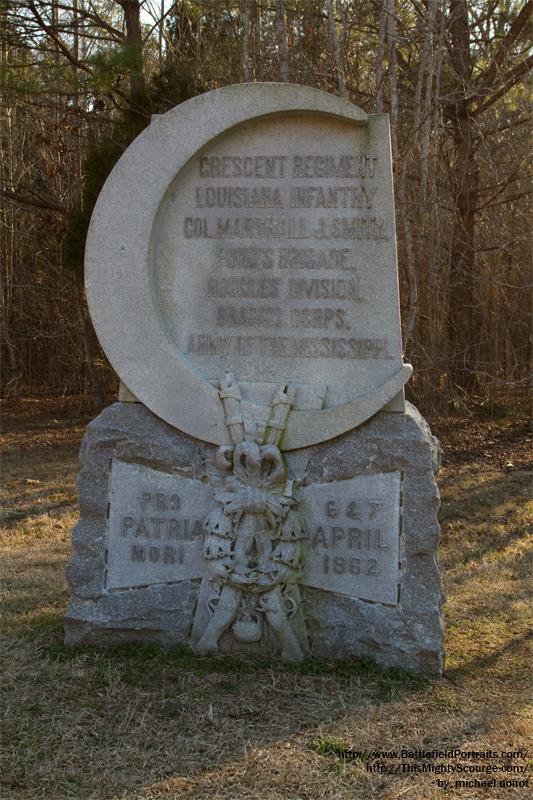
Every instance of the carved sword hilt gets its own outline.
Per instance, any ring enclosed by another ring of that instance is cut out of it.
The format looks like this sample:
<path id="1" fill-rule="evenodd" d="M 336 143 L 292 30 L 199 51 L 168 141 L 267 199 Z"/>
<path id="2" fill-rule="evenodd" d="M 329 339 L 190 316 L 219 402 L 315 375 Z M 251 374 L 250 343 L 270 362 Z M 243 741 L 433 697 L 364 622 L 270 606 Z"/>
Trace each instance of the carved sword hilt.
<path id="1" fill-rule="evenodd" d="M 223 405 L 226 424 L 233 444 L 237 444 L 244 441 L 245 435 L 244 424 L 241 407 L 241 395 L 239 387 L 231 373 L 227 373 L 221 377 L 219 395 Z"/>
<path id="2" fill-rule="evenodd" d="M 273 397 L 271 414 L 265 430 L 264 444 L 271 444 L 279 446 L 288 421 L 289 414 L 295 399 L 296 391 L 294 388 L 287 386 L 281 386 Z"/>

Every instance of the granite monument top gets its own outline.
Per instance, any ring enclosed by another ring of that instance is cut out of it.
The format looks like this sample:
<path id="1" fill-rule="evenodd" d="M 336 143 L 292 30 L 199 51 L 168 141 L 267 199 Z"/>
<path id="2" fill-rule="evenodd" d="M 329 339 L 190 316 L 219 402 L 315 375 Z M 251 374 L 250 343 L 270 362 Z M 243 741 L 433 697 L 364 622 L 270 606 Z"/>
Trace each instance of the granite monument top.
<path id="1" fill-rule="evenodd" d="M 305 447 L 344 433 L 368 419 L 401 391 L 412 370 L 402 359 L 389 131 L 387 115 L 369 115 L 349 102 L 308 87 L 269 83 L 234 85 L 203 94 L 154 119 L 121 157 L 101 192 L 90 226 L 86 254 L 86 289 L 91 315 L 99 340 L 121 380 L 144 405 L 174 427 L 200 439 L 220 445 L 227 440 L 226 422 L 217 391 L 221 374 L 231 373 L 240 387 L 244 418 L 249 428 L 265 427 L 273 395 L 280 385 L 290 385 L 296 394 L 281 446 L 284 451 Z"/>

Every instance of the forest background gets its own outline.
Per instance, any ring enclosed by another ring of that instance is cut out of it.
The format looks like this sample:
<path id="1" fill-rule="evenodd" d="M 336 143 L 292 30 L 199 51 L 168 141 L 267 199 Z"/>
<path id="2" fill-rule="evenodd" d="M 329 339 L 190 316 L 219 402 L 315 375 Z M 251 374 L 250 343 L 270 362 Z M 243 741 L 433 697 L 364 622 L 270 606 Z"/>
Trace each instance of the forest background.
<path id="1" fill-rule="evenodd" d="M 533 62 L 529 50 L 532 0 L 246 0 L 176 0 L 31 0 L 24 2 L 5 0 L 1 6 L 1 156 L 0 213 L 2 394 L 13 398 L 79 394 L 95 411 L 116 391 L 117 380 L 100 349 L 90 323 L 83 290 L 83 253 L 86 230 L 97 194 L 122 151 L 152 117 L 202 91 L 245 81 L 285 81 L 312 86 L 343 96 L 368 112 L 389 112 L 391 122 L 405 353 L 416 369 L 408 393 L 425 413 L 477 408 L 490 416 L 524 399 L 532 346 L 529 334 L 531 303 L 528 149 L 529 98 L 525 81 Z"/>
<path id="2" fill-rule="evenodd" d="M 137 800 L 332 799 L 442 800 L 443 792 L 432 773 L 402 773 L 392 760 L 390 772 L 368 771 L 369 761 L 337 758 L 345 750 L 370 752 L 397 749 L 495 751 L 499 758 L 470 761 L 470 768 L 495 768 L 517 785 L 505 789 L 505 798 L 523 799 L 532 764 L 515 755 L 531 748 L 531 480 L 531 441 L 525 404 L 531 350 L 530 201 L 528 150 L 531 0 L 242 0 L 238 3 L 189 0 L 0 0 L 0 215 L 2 404 L 5 432 L 2 439 L 3 492 L 0 673 L 1 742 L 0 796 L 10 800 Z M 146 645 L 125 644 L 112 648 L 69 648 L 63 644 L 63 621 L 69 593 L 65 578 L 72 532 L 78 518 L 76 483 L 80 442 L 90 416 L 116 395 L 118 381 L 100 349 L 90 323 L 83 290 L 83 245 L 94 202 L 111 168 L 130 141 L 158 114 L 198 93 L 227 84 L 257 80 L 301 83 L 339 94 L 370 112 L 389 112 L 392 132 L 404 345 L 415 372 L 407 390 L 442 442 L 440 559 L 446 596 L 446 671 L 434 682 L 362 661 L 284 666 L 270 659 L 200 658 L 176 647 L 167 653 Z M 486 800 L 499 792 L 459 786 L 444 793 L 458 800 Z"/>

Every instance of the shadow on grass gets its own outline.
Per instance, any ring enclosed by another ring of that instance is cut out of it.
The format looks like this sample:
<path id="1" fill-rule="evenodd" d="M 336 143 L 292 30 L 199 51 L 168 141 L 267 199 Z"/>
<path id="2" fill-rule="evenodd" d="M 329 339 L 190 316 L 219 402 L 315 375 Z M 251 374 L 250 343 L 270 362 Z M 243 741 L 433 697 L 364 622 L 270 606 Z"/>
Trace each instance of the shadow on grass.
<path id="1" fill-rule="evenodd" d="M 471 623 L 474 620 L 478 619 L 480 627 L 488 622 L 497 623 L 505 629 L 505 612 L 515 603 L 519 600 L 518 591 L 507 590 L 483 594 L 474 601 L 470 602 L 468 608 L 463 610 L 460 614 L 455 615 L 454 621 L 459 627 L 467 621 Z M 460 580 L 454 581 L 454 586 L 457 590 L 467 579 L 462 576 Z M 524 584 L 516 587 L 521 591 L 527 589 L 525 582 L 527 578 L 526 572 L 523 577 L 524 579 Z M 475 576 L 469 575 L 468 580 L 478 580 Z"/>
<path id="2" fill-rule="evenodd" d="M 35 505 L 30 505 L 23 509 L 6 512 L 0 519 L 0 523 L 8 530 L 13 528 L 21 522 L 46 514 L 53 514 L 58 511 L 68 509 L 76 509 L 76 498 L 71 498 L 55 503 L 46 503 L 46 497 L 43 497 L 43 503 Z M 52 490 L 48 494 L 54 494 Z"/>
<path id="3" fill-rule="evenodd" d="M 378 699 L 383 702 L 389 701 L 392 693 L 400 691 L 408 693 L 418 690 L 428 684 L 428 679 L 399 668 L 384 668 L 367 659 L 358 659 L 336 662 L 317 661 L 308 659 L 299 664 L 287 664 L 272 658 L 247 658 L 228 655 L 214 656 L 199 656 L 187 647 L 176 646 L 168 650 L 155 645 L 130 643 L 97 648 L 92 646 L 68 647 L 61 642 L 55 642 L 44 647 L 41 654 L 54 661 L 73 661 L 83 655 L 106 669 L 112 666 L 118 675 L 128 684 L 139 685 L 145 683 L 148 667 L 167 666 L 182 671 L 189 671 L 198 676 L 217 675 L 259 675 L 266 672 L 304 677 L 333 677 L 341 683 L 348 683 L 355 678 L 371 681 Z"/>
<path id="4" fill-rule="evenodd" d="M 33 407 L 24 409 L 23 406 L 12 404 L 7 404 L 2 409 L 2 431 L 7 434 L 16 433 L 31 434 L 44 431 L 48 433 L 55 430 L 76 430 L 83 431 L 84 427 L 98 414 L 78 413 L 60 408 L 50 409 L 44 408 L 44 412 L 38 403 Z"/>
<path id="5" fill-rule="evenodd" d="M 508 656 L 513 656 L 513 663 L 509 665 L 510 678 L 514 680 L 515 686 L 518 679 L 519 672 L 517 660 L 517 656 L 522 655 L 524 662 L 524 677 L 529 676 L 530 656 L 528 644 L 533 640 L 533 632 L 527 630 L 515 636 L 504 644 L 487 654 L 474 657 L 464 664 L 445 671 L 445 677 L 454 684 L 464 677 L 478 677 L 504 659 Z"/>
<path id="6" fill-rule="evenodd" d="M 288 739 L 304 736 L 319 740 L 324 726 L 343 721 L 346 716 L 368 706 L 369 701 L 378 706 L 414 697 L 428 682 L 404 670 L 380 668 L 370 661 L 357 660 L 334 663 L 307 661 L 298 665 L 288 665 L 271 658 L 248 659 L 232 656 L 202 657 L 181 646 L 167 650 L 149 644 L 127 644 L 105 647 L 66 647 L 62 641 L 62 631 L 56 620 L 34 626 L 17 656 L 31 666 L 31 675 L 22 687 L 26 700 L 20 710 L 25 737 L 21 751 L 16 732 L 11 733 L 25 771 L 13 771 L 12 780 L 17 781 L 24 774 L 26 791 L 50 789 L 48 798 L 60 798 L 52 785 L 53 775 L 39 773 L 40 753 L 45 746 L 48 761 L 74 760 L 78 767 L 72 785 L 60 799 L 89 796 L 88 788 L 101 800 L 121 797 L 136 798 L 144 796 L 141 787 L 170 780 L 170 784 L 181 775 L 201 777 L 242 759 L 248 748 L 275 750 Z M 108 755 L 126 737 L 124 757 L 129 767 L 110 778 Z M 88 767 L 96 756 L 106 762 L 106 776 L 97 787 Z M 157 759 L 148 772 L 139 765 L 148 752 L 154 758 L 157 750 Z M 155 731 L 169 743 L 161 755 L 153 740 Z"/>
<path id="7" fill-rule="evenodd" d="M 443 569 L 449 570 L 475 562 L 491 554 L 502 552 L 511 544 L 527 536 L 526 526 L 515 519 L 520 510 L 520 506 L 529 500 L 531 479 L 526 473 L 502 474 L 502 476 L 474 488 L 464 488 L 451 499 L 444 494 L 440 520 L 443 527 L 443 545 L 451 550 L 442 560 Z M 461 531 L 451 530 L 447 527 L 453 525 L 457 527 L 463 520 L 465 525 L 464 535 L 469 549 L 461 549 L 465 542 L 461 537 Z M 508 525 L 506 532 L 501 534 L 494 530 L 494 525 Z M 484 525 L 484 531 L 480 533 L 469 528 L 473 525 Z M 498 510 L 512 503 L 512 508 L 506 510 L 505 514 L 498 514 Z M 472 538 L 475 534 L 477 538 L 476 545 L 472 548 Z"/>
<path id="8" fill-rule="evenodd" d="M 29 470 L 26 474 L 32 477 L 36 474 L 44 474 L 43 482 L 47 479 L 50 469 L 54 476 L 67 475 L 71 477 L 76 475 L 79 467 L 79 455 L 81 444 L 81 437 L 73 437 L 68 439 L 62 438 L 29 442 L 25 440 L 21 443 L 17 443 L 5 447 L 2 452 L 2 457 L 6 469 L 13 473 L 13 477 L 17 477 L 17 470 Z"/>

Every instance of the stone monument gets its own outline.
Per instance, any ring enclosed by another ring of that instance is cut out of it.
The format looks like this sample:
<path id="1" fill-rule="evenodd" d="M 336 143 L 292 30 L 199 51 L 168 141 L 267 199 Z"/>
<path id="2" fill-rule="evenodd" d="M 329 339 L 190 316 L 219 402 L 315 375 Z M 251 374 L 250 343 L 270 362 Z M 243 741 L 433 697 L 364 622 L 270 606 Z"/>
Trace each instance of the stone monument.
<path id="1" fill-rule="evenodd" d="M 79 482 L 80 520 L 73 533 L 73 556 L 68 572 L 72 596 L 65 623 L 67 644 L 133 641 L 188 645 L 199 653 L 270 653 L 292 663 L 310 657 L 335 660 L 361 657 L 434 675 L 443 668 L 442 588 L 438 562 L 438 445 L 416 409 L 404 401 L 403 388 L 413 369 L 402 358 L 389 123 L 386 114 L 370 115 L 342 99 L 306 87 L 283 84 L 243 84 L 207 92 L 156 118 L 123 154 L 102 190 L 91 221 L 86 250 L 86 288 L 91 315 L 100 343 L 121 380 L 120 398 L 88 426 L 82 449 Z"/>

